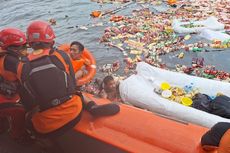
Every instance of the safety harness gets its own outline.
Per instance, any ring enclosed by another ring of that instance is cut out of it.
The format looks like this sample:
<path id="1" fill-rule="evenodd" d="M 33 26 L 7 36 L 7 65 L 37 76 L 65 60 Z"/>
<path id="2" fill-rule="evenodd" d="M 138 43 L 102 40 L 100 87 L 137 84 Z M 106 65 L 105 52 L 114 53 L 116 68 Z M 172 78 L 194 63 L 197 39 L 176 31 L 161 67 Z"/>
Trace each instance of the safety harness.
<path id="1" fill-rule="evenodd" d="M 45 51 L 41 51 L 41 53 L 36 55 L 32 53 L 28 57 L 28 61 L 23 64 L 23 68 L 21 74 L 22 75 L 21 80 L 22 83 L 24 88 L 28 91 L 29 95 L 33 98 L 40 108 L 40 111 L 43 111 L 61 104 L 67 101 L 72 98 L 72 96 L 75 90 L 75 86 L 73 78 L 70 76 L 68 67 L 65 61 L 62 56 L 55 51 L 53 53 L 49 50 L 43 50 Z M 64 66 L 64 69 L 59 68 L 54 62 L 54 59 L 50 56 L 54 56 L 59 59 Z"/>

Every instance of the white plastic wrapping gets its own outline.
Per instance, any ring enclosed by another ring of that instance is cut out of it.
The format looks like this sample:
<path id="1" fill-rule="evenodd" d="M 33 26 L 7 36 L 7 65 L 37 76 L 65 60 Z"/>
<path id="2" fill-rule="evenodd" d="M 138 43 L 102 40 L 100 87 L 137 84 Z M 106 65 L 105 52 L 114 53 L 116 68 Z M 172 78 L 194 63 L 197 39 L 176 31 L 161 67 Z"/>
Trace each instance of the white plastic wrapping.
<path id="1" fill-rule="evenodd" d="M 136 106 L 161 114 L 174 118 L 210 128 L 217 122 L 230 122 L 230 119 L 223 118 L 215 115 L 211 114 L 195 109 L 191 107 L 184 106 L 175 102 L 173 102 L 167 99 L 163 98 L 154 92 L 154 88 L 162 82 L 166 81 L 172 85 L 175 86 L 183 87 L 188 84 L 193 83 L 195 87 L 199 88 L 201 93 L 205 93 L 209 95 L 216 95 L 216 93 L 220 92 L 230 97 L 230 84 L 228 83 L 191 76 L 185 74 L 174 72 L 169 71 L 153 67 L 143 62 L 137 63 L 137 75 L 133 75 L 121 82 L 119 87 L 121 96 L 123 100 L 128 102 Z"/>
<path id="2" fill-rule="evenodd" d="M 203 29 L 220 30 L 224 30 L 224 24 L 223 24 L 219 22 L 218 22 L 217 18 L 213 17 L 210 17 L 205 20 L 201 21 L 187 22 L 181 22 L 181 20 L 175 19 L 173 21 L 172 26 L 175 32 L 180 33 L 198 33 L 202 31 Z M 198 27 L 188 28 L 182 27 L 182 25 L 189 24 L 192 23 L 195 25 L 203 25 L 203 27 Z"/>
<path id="3" fill-rule="evenodd" d="M 209 30 L 210 29 L 206 29 L 202 30 L 199 36 L 206 39 L 211 41 L 215 39 L 219 40 L 223 42 L 229 40 L 230 40 L 230 35 L 217 31 Z"/>

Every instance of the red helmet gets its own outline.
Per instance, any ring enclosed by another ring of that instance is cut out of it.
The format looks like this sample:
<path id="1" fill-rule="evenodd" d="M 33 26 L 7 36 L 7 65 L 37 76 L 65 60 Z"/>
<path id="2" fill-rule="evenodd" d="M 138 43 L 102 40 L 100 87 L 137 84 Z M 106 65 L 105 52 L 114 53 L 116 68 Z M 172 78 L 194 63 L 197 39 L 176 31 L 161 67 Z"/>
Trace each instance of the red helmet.
<path id="1" fill-rule="evenodd" d="M 28 26 L 27 31 L 27 38 L 29 43 L 36 42 L 45 42 L 49 43 L 54 41 L 55 36 L 54 32 L 50 25 L 46 22 L 42 21 L 34 21 Z"/>
<path id="2" fill-rule="evenodd" d="M 26 42 L 26 37 L 24 33 L 20 30 L 15 28 L 7 28 L 3 29 L 0 33 L 0 47 L 3 49 L 5 49 L 10 46 L 13 45 L 19 46 L 25 44 Z"/>

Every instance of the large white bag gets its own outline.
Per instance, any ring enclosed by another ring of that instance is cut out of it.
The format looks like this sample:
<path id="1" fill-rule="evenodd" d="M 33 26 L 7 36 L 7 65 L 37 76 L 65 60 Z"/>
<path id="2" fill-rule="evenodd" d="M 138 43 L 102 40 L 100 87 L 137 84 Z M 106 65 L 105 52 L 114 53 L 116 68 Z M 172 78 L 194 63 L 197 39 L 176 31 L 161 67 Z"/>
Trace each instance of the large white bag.
<path id="1" fill-rule="evenodd" d="M 211 114 L 189 107 L 171 101 L 167 99 L 163 98 L 154 92 L 154 88 L 161 82 L 166 81 L 173 85 L 181 87 L 188 84 L 192 82 L 195 86 L 199 88 L 201 93 L 205 93 L 209 95 L 215 95 L 218 91 L 230 97 L 230 84 L 228 83 L 191 76 L 177 72 L 173 72 L 153 67 L 143 62 L 137 63 L 137 75 L 133 75 L 121 82 L 119 87 L 121 96 L 123 100 L 128 102 L 138 107 L 144 108 L 154 112 L 182 120 L 187 122 L 192 123 L 210 128 L 211 127 L 218 122 L 230 122 L 230 119 L 223 118 L 215 115 Z"/>
<path id="2" fill-rule="evenodd" d="M 202 31 L 203 29 L 220 30 L 224 30 L 224 24 L 223 24 L 219 22 L 218 22 L 217 18 L 213 17 L 210 17 L 205 20 L 201 21 L 187 22 L 181 22 L 181 20 L 175 19 L 173 20 L 172 25 L 173 28 L 175 32 L 180 33 L 198 33 Z M 202 27 L 198 27 L 188 28 L 183 27 L 182 25 L 190 24 L 191 22 L 194 25 L 202 25 Z"/>
<path id="3" fill-rule="evenodd" d="M 222 42 L 230 40 L 230 35 L 223 33 L 219 31 L 215 31 L 207 29 L 203 29 L 205 30 L 202 30 L 199 36 L 206 39 L 211 41 L 215 39 L 222 41 Z"/>

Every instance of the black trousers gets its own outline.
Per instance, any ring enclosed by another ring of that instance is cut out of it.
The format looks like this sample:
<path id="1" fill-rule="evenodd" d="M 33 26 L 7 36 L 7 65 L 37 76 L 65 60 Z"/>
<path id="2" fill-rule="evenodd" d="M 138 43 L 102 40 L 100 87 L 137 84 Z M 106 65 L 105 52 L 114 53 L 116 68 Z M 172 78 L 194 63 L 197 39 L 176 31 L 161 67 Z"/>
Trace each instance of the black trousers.
<path id="1" fill-rule="evenodd" d="M 216 124 L 211 128 L 211 129 L 202 136 L 201 141 L 202 146 L 206 145 L 217 146 L 218 148 L 221 139 L 222 137 L 229 128 L 230 130 L 230 123 L 224 122 L 220 122 Z"/>

